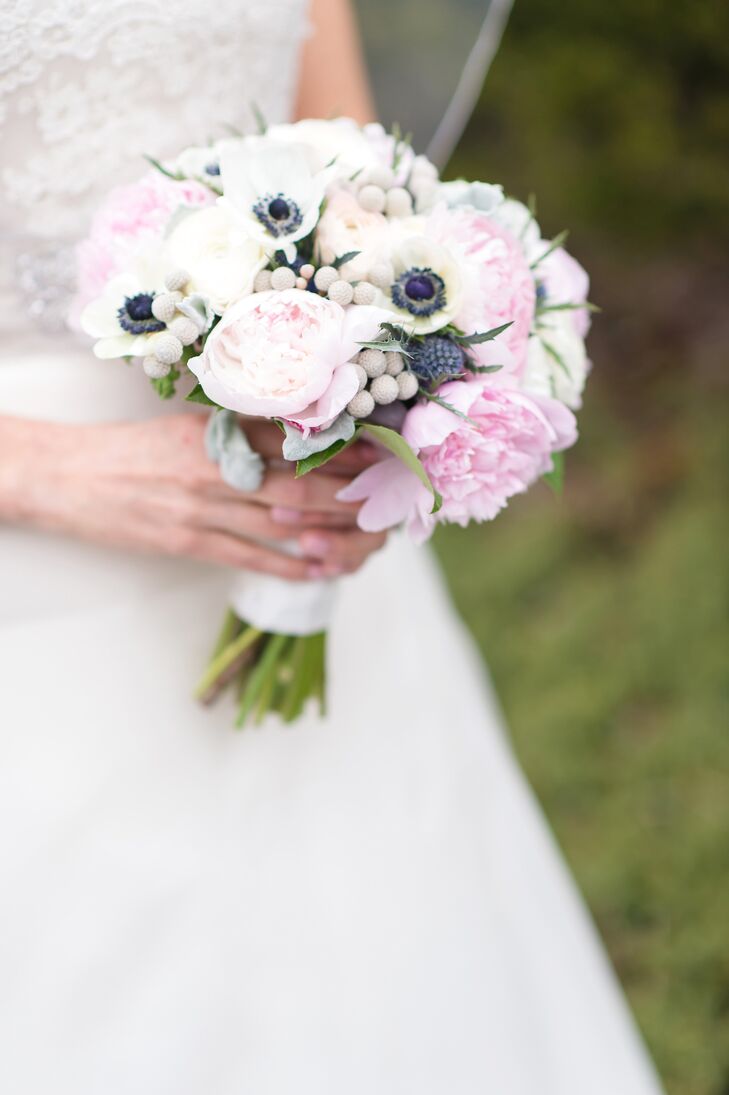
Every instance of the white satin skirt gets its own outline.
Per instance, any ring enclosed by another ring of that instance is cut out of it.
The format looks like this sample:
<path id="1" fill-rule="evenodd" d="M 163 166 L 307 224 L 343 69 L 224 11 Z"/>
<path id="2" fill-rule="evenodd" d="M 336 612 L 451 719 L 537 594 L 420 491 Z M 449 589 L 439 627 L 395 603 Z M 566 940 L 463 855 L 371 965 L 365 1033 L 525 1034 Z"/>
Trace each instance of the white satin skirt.
<path id="1" fill-rule="evenodd" d="M 397 538 L 341 591 L 330 639 L 330 717 L 235 732 L 229 704 L 201 710 L 189 695 L 226 603 L 231 574 L 191 563 L 133 557 L 14 529 L 0 529 L 0 1089 L 18 1095 L 402 1095 L 655 1095 L 660 1088 L 592 927 L 510 749 L 479 661 L 453 610 L 429 555 Z M 76 420 L 158 414 L 159 408 L 125 367 L 72 356 L 29 355 L 0 366 L 0 412 Z"/>

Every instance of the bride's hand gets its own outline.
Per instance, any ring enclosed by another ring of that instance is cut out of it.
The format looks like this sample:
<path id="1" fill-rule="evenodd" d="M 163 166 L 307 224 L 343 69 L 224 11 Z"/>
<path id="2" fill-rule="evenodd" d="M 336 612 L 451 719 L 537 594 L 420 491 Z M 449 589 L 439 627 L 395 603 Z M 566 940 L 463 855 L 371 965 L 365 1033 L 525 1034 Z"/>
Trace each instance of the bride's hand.
<path id="1" fill-rule="evenodd" d="M 252 446 L 270 461 L 261 490 L 243 495 L 222 482 L 217 466 L 206 458 L 204 448 L 205 417 L 190 413 L 141 422 L 74 425 L 32 422 L 7 418 L 0 421 L 0 519 L 133 550 L 180 556 L 264 572 L 291 579 L 333 576 L 358 569 L 369 554 L 382 546 L 385 536 L 362 533 L 355 525 L 356 507 L 336 501 L 336 493 L 373 458 L 362 446 L 354 446 L 330 462 L 326 471 L 295 479 L 292 467 L 280 460 L 281 435 L 276 427 L 259 421 L 245 426 Z M 296 558 L 258 541 L 282 541 L 297 538 L 304 557 Z"/>

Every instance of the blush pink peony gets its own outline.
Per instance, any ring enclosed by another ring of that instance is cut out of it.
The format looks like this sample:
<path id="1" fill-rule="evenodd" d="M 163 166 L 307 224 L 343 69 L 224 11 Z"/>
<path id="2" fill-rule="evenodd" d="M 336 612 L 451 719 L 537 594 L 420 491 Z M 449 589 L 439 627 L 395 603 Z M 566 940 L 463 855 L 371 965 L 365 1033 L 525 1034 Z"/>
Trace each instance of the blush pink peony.
<path id="1" fill-rule="evenodd" d="M 537 277 L 543 283 L 546 294 L 547 304 L 586 304 L 589 292 L 589 277 L 583 267 L 563 248 L 555 248 L 537 267 Z M 576 308 L 569 313 L 576 333 L 583 339 L 590 329 L 590 311 L 586 308 Z"/>
<path id="2" fill-rule="evenodd" d="M 495 387 L 480 381 L 447 383 L 439 389 L 439 396 L 473 421 L 466 421 L 441 405 L 422 401 L 409 411 L 402 428 L 403 437 L 417 453 L 433 485 L 444 500 L 438 515 L 431 515 L 432 495 L 416 476 L 397 460 L 388 458 L 366 470 L 338 495 L 343 501 L 363 501 L 358 518 L 361 529 L 375 532 L 405 522 L 412 537 L 418 542 L 426 540 L 439 520 L 462 524 L 493 519 L 513 495 L 523 492 L 541 475 L 552 467 L 552 453 L 570 447 L 577 438 L 574 414 L 556 400 L 528 396 L 518 391 Z"/>
<path id="3" fill-rule="evenodd" d="M 242 298 L 225 312 L 219 324 L 212 330 L 199 357 L 190 360 L 189 365 L 208 397 L 221 406 L 243 414 L 286 420 L 307 432 L 328 427 L 358 391 L 358 372 L 350 359 L 358 352 L 359 342 L 373 339 L 389 314 L 378 308 L 361 306 L 344 309 L 339 304 L 303 289 L 261 292 Z"/>
<path id="4" fill-rule="evenodd" d="M 148 173 L 135 183 L 114 188 L 94 216 L 88 237 L 77 247 L 77 295 L 72 312 L 78 316 L 87 303 L 99 296 L 110 279 L 124 270 L 135 257 L 162 239 L 172 215 L 181 207 L 198 208 L 212 204 L 216 197 L 205 185 L 189 180 L 175 181 L 155 170 Z"/>
<path id="5" fill-rule="evenodd" d="M 444 245 L 457 260 L 462 280 L 462 298 L 454 323 L 466 333 L 483 332 L 509 322 L 513 325 L 495 340 L 472 347 L 472 354 L 481 365 L 499 364 L 504 367 L 497 384 L 514 384 L 507 378 L 512 374 L 521 375 L 525 366 L 528 340 L 535 312 L 536 292 L 534 278 L 521 246 L 511 233 L 496 223 L 485 214 L 469 206 L 449 209 L 442 203 L 428 217 L 426 235 Z"/>

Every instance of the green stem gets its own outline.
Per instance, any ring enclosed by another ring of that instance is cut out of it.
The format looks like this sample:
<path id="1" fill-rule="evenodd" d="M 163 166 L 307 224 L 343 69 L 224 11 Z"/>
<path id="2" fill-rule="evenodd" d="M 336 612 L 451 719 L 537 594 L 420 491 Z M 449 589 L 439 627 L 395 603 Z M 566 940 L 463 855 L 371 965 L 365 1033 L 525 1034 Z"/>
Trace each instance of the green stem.
<path id="1" fill-rule="evenodd" d="M 252 673 L 241 702 L 236 723 L 236 727 L 242 727 L 254 707 L 267 680 L 269 674 L 275 674 L 277 667 L 277 660 L 289 637 L 285 635 L 274 634 L 267 639 L 260 657 Z"/>
<path id="2" fill-rule="evenodd" d="M 235 639 L 222 649 L 222 651 L 212 658 L 195 691 L 196 698 L 200 699 L 213 687 L 218 679 L 231 665 L 237 658 L 256 642 L 264 634 L 259 630 L 248 626 Z"/>

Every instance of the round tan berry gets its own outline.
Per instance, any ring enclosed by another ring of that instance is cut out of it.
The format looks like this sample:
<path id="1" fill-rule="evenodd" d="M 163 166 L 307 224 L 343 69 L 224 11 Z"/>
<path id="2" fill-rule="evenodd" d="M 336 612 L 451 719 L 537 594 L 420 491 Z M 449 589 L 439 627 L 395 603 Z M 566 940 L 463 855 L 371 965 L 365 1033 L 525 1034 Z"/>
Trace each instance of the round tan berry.
<path id="1" fill-rule="evenodd" d="M 349 305 L 352 301 L 354 292 L 351 284 L 343 280 L 337 280 L 330 285 L 327 294 L 330 300 L 343 306 Z"/>
<path id="2" fill-rule="evenodd" d="M 357 305 L 372 305 L 375 301 L 377 295 L 377 291 L 374 285 L 366 281 L 360 281 L 354 288 L 353 302 Z"/>
<path id="3" fill-rule="evenodd" d="M 173 335 L 168 333 L 160 333 L 153 341 L 151 345 L 152 354 L 161 364 L 170 366 L 176 363 L 182 357 L 183 346 L 181 341 Z"/>
<path id="4" fill-rule="evenodd" d="M 386 190 L 393 185 L 394 178 L 394 174 L 391 168 L 386 165 L 379 165 L 366 170 L 364 181 L 371 184 Z"/>
<path id="5" fill-rule="evenodd" d="M 190 279 L 189 271 L 179 268 L 170 272 L 165 279 L 165 286 L 171 291 L 182 290 L 186 286 Z"/>
<path id="6" fill-rule="evenodd" d="M 356 363 L 354 365 L 357 374 L 359 386 L 359 391 L 362 391 L 367 386 L 368 380 L 367 374 L 362 366 Z"/>
<path id="7" fill-rule="evenodd" d="M 412 398 L 417 394 L 419 387 L 417 377 L 411 371 L 402 371 L 396 378 L 396 382 L 398 386 L 399 398 L 403 400 L 408 400 Z"/>
<path id="8" fill-rule="evenodd" d="M 199 336 L 200 332 L 196 322 L 185 316 L 177 316 L 168 326 L 169 333 L 179 339 L 183 346 L 188 346 L 195 342 Z"/>
<path id="9" fill-rule="evenodd" d="M 296 281 L 296 276 L 293 270 L 288 267 L 282 266 L 273 271 L 271 275 L 271 288 L 277 291 L 282 291 L 294 288 Z"/>
<path id="10" fill-rule="evenodd" d="M 381 263 L 373 266 L 369 272 L 368 281 L 377 287 L 383 289 L 387 289 L 392 285 L 394 278 L 394 271 L 392 266 L 388 263 Z"/>
<path id="11" fill-rule="evenodd" d="M 350 401 L 346 408 L 349 414 L 354 418 L 366 418 L 373 412 L 375 405 L 374 399 L 369 391 L 362 390 Z"/>
<path id="12" fill-rule="evenodd" d="M 151 309 L 153 316 L 161 322 L 166 323 L 170 322 L 173 318 L 175 314 L 177 301 L 175 296 L 171 293 L 162 293 L 155 296 L 152 302 Z"/>
<path id="13" fill-rule="evenodd" d="M 256 276 L 254 282 L 254 292 L 264 292 L 270 290 L 272 287 L 272 271 L 265 269 L 259 271 Z"/>
<path id="14" fill-rule="evenodd" d="M 306 290 L 308 283 L 308 279 L 302 276 L 297 276 L 295 283 L 295 288 L 302 290 Z"/>
<path id="15" fill-rule="evenodd" d="M 412 199 L 410 194 L 404 187 L 394 187 L 388 191 L 386 198 L 386 212 L 389 217 L 408 217 L 412 212 Z"/>
<path id="16" fill-rule="evenodd" d="M 331 285 L 340 278 L 336 268 L 329 266 L 322 266 L 316 272 L 314 276 L 314 283 L 317 289 L 321 292 L 326 293 Z"/>
<path id="17" fill-rule="evenodd" d="M 300 268 L 300 275 L 308 280 L 314 276 L 315 272 L 315 268 L 312 264 L 308 263 L 304 263 Z"/>
<path id="18" fill-rule="evenodd" d="M 402 355 L 397 352 L 388 351 L 385 355 L 386 359 L 386 373 L 391 376 L 395 377 L 401 373 L 404 367 L 404 361 Z"/>
<path id="19" fill-rule="evenodd" d="M 362 209 L 371 212 L 382 212 L 385 207 L 386 196 L 382 187 L 370 184 L 367 184 L 360 189 L 357 196 L 358 202 Z"/>
<path id="20" fill-rule="evenodd" d="M 170 373 L 171 369 L 171 365 L 162 363 L 152 356 L 148 356 L 144 358 L 142 363 L 145 374 L 152 379 L 162 379 Z"/>
<path id="21" fill-rule="evenodd" d="M 399 387 L 396 378 L 383 373 L 383 376 L 378 377 L 371 382 L 369 390 L 376 404 L 390 404 L 399 398 Z"/>
<path id="22" fill-rule="evenodd" d="M 372 379 L 380 376 L 385 373 L 386 363 L 385 354 L 380 350 L 371 348 L 367 348 L 360 351 L 357 356 L 357 361 L 364 369 L 368 377 Z"/>

